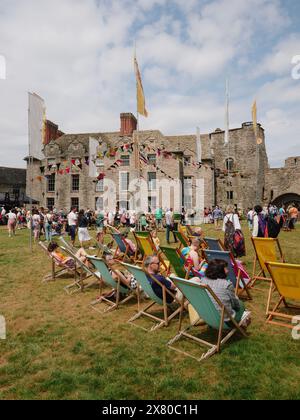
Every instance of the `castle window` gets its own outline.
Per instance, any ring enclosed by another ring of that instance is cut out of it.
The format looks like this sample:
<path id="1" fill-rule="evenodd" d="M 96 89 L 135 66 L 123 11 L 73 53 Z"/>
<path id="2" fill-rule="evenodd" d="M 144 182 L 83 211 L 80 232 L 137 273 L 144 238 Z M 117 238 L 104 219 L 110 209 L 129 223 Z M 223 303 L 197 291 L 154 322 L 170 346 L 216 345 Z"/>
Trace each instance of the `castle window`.
<path id="1" fill-rule="evenodd" d="M 128 191 L 129 189 L 129 172 L 120 172 L 119 175 L 120 187 L 120 191 Z"/>
<path id="2" fill-rule="evenodd" d="M 189 166 L 191 162 L 191 157 L 184 157 L 184 166 Z"/>
<path id="3" fill-rule="evenodd" d="M 47 208 L 51 211 L 53 210 L 54 206 L 54 198 L 47 198 Z"/>
<path id="4" fill-rule="evenodd" d="M 231 171 L 233 170 L 234 166 L 234 160 L 232 158 L 228 158 L 226 161 L 226 170 L 230 172 Z"/>
<path id="5" fill-rule="evenodd" d="M 148 158 L 149 165 L 156 165 L 156 154 L 148 154 L 147 158 Z"/>
<path id="6" fill-rule="evenodd" d="M 104 206 L 103 197 L 96 197 L 95 200 L 95 210 L 96 208 L 99 212 L 99 210 L 103 210 L 104 208 Z"/>
<path id="7" fill-rule="evenodd" d="M 79 198 L 77 197 L 72 197 L 71 200 L 71 208 L 76 207 L 77 211 L 79 210 Z"/>
<path id="8" fill-rule="evenodd" d="M 48 176 L 47 189 L 48 192 L 55 192 L 55 174 L 52 174 Z"/>
<path id="9" fill-rule="evenodd" d="M 275 191 L 271 190 L 271 196 L 270 194 L 271 200 L 272 201 L 274 197 L 274 192 Z"/>
<path id="10" fill-rule="evenodd" d="M 122 161 L 121 166 L 130 166 L 130 156 L 128 155 L 121 155 L 121 159 L 120 157 L 121 161 Z"/>
<path id="11" fill-rule="evenodd" d="M 183 203 L 186 210 L 192 209 L 192 177 L 184 177 L 184 203 Z"/>
<path id="12" fill-rule="evenodd" d="M 227 200 L 232 200 L 234 196 L 234 195 L 233 191 L 227 191 Z"/>
<path id="13" fill-rule="evenodd" d="M 78 192 L 80 187 L 80 180 L 79 175 L 72 175 L 72 180 L 71 191 L 74 192 Z"/>
<path id="14" fill-rule="evenodd" d="M 96 192 L 104 192 L 104 179 L 100 180 L 98 180 L 96 184 Z"/>
<path id="15" fill-rule="evenodd" d="M 149 172 L 148 175 L 148 189 L 149 191 L 153 191 L 156 190 L 156 172 Z"/>

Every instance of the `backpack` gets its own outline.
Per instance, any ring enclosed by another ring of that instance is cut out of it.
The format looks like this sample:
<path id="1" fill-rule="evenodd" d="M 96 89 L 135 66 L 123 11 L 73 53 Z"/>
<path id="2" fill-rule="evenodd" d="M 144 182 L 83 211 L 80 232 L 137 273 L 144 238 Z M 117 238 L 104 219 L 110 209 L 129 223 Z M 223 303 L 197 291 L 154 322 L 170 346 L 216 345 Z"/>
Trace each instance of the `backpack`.
<path id="1" fill-rule="evenodd" d="M 226 223 L 225 226 L 225 230 L 224 243 L 225 249 L 231 252 L 234 252 L 234 242 L 235 230 L 233 220 L 231 220 L 228 218 Z"/>
<path id="2" fill-rule="evenodd" d="M 282 226 L 281 219 L 279 224 L 273 217 L 269 217 L 267 222 L 268 234 L 270 238 L 277 238 L 280 232 Z"/>
<path id="3" fill-rule="evenodd" d="M 234 242 L 233 251 L 234 257 L 241 257 L 246 256 L 246 253 L 245 242 L 243 234 L 240 230 L 236 230 L 234 234 Z"/>
<path id="4" fill-rule="evenodd" d="M 259 214 L 258 217 L 258 237 L 265 238 L 263 237 L 267 238 L 269 236 L 268 233 L 268 226 L 267 219 L 263 214 Z"/>

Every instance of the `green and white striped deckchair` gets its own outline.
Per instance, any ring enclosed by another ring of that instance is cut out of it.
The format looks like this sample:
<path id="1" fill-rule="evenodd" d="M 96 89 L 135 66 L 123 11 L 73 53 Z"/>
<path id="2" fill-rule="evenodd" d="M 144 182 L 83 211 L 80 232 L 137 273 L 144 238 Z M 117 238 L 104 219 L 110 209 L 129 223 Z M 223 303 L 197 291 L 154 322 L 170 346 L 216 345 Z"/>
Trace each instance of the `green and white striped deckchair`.
<path id="1" fill-rule="evenodd" d="M 247 334 L 241 326 L 245 319 L 237 323 L 233 317 L 228 312 L 225 307 L 209 286 L 200 284 L 192 280 L 188 280 L 182 279 L 172 276 L 172 280 L 176 286 L 180 289 L 184 296 L 193 307 L 201 319 L 203 319 L 208 326 L 218 331 L 218 336 L 217 343 L 213 344 L 188 333 L 188 332 L 194 325 L 190 325 L 186 328 L 182 328 L 182 324 L 183 302 L 181 310 L 178 334 L 168 342 L 168 346 L 173 349 L 190 357 L 192 357 L 199 361 L 206 359 L 221 351 L 221 345 L 225 344 L 238 330 L 243 336 L 247 336 Z M 184 337 L 190 339 L 198 343 L 209 347 L 209 351 L 205 352 L 198 358 L 187 352 L 177 349 L 172 345 Z M 220 306 L 220 313 L 216 308 L 212 300 L 212 299 Z M 230 319 L 230 323 L 224 321 L 225 318 Z M 223 332 L 225 335 L 223 339 L 222 338 Z"/>
<path id="2" fill-rule="evenodd" d="M 69 294 L 73 294 L 79 291 L 83 291 L 91 286 L 99 283 L 101 279 L 99 273 L 92 270 L 79 259 L 71 250 L 61 246 L 60 248 L 74 260 L 77 270 L 79 270 L 79 278 L 75 277 L 74 282 L 64 287 L 65 292 Z M 86 281 L 91 278 L 93 279 L 88 282 Z"/>
<path id="3" fill-rule="evenodd" d="M 89 259 L 96 269 L 99 274 L 101 278 L 102 282 L 100 282 L 100 296 L 95 300 L 91 304 L 92 308 L 101 313 L 103 313 L 117 309 L 119 305 L 125 303 L 131 299 L 135 296 L 135 291 L 129 288 L 122 285 L 118 272 L 112 268 L 109 269 L 107 265 L 103 259 L 95 257 L 89 257 Z M 116 291 L 116 295 L 115 302 L 111 301 L 105 297 L 105 295 L 103 292 L 103 283 Z M 102 311 L 95 307 L 100 303 L 106 303 L 109 307 Z M 118 280 L 115 280 L 112 276 L 110 269 L 118 276 Z M 126 297 L 121 299 L 121 295 L 123 295 Z"/>
<path id="4" fill-rule="evenodd" d="M 162 289 L 163 299 L 159 298 L 154 292 L 145 272 L 142 268 L 128 264 L 122 263 L 122 264 L 135 278 L 139 285 L 146 294 L 151 300 L 152 302 L 145 307 L 146 308 L 141 308 L 139 287 L 137 288 L 138 292 L 138 312 L 134 317 L 130 318 L 128 322 L 146 331 L 153 331 L 158 329 L 164 326 L 168 326 L 170 321 L 180 313 L 180 307 L 173 310 L 169 316 L 168 313 L 168 308 L 171 308 L 171 304 L 168 304 L 166 298 L 168 293 L 176 301 L 180 304 L 179 300 L 176 300 L 175 293 L 173 293 L 160 283 L 157 279 L 150 275 L 151 279 L 159 285 Z M 150 329 L 144 328 L 133 322 L 143 316 L 147 317 L 156 322 L 154 326 Z M 163 318 L 157 316 L 152 313 L 150 313 L 147 311 L 155 305 L 162 307 L 163 311 Z"/>

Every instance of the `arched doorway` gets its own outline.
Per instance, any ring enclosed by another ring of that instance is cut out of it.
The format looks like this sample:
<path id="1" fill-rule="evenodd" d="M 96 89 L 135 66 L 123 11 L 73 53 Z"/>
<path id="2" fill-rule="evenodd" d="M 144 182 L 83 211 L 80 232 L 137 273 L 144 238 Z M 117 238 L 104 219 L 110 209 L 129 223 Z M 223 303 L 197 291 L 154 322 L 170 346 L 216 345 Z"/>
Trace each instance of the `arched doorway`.
<path id="1" fill-rule="evenodd" d="M 280 196 L 273 200 L 272 204 L 277 205 L 275 206 L 280 207 L 283 205 L 287 205 L 294 204 L 299 208 L 300 208 L 300 195 L 292 193 L 288 193 Z"/>

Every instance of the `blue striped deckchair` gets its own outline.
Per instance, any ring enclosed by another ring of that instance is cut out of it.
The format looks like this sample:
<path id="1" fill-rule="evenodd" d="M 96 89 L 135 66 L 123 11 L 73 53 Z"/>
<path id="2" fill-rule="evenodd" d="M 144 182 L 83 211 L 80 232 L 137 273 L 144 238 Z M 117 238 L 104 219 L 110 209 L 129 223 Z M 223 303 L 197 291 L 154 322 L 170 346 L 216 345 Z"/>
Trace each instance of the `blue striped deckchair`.
<path id="1" fill-rule="evenodd" d="M 122 264 L 135 278 L 138 283 L 151 300 L 152 302 L 145 307 L 146 308 L 141 308 L 140 302 L 139 287 L 137 288 L 138 294 L 138 312 L 134 317 L 130 318 L 128 322 L 135 326 L 139 327 L 146 331 L 153 331 L 158 329 L 164 326 L 168 326 L 170 321 L 176 316 L 180 313 L 180 307 L 175 310 L 168 316 L 168 308 L 170 308 L 171 304 L 168 304 L 166 298 L 168 293 L 175 301 L 176 299 L 175 294 L 170 291 L 155 278 L 151 275 L 151 279 L 158 284 L 159 284 L 162 289 L 163 295 L 162 299 L 157 296 L 154 292 L 145 272 L 142 268 L 128 264 L 122 263 Z M 142 327 L 133 322 L 142 316 L 144 316 L 156 322 L 154 326 L 150 330 Z M 156 304 L 163 308 L 163 319 L 147 311 Z M 179 301 L 176 302 L 180 303 Z"/>
<path id="2" fill-rule="evenodd" d="M 194 358 L 198 361 L 201 361 L 210 357 L 221 350 L 221 345 L 225 344 L 238 330 L 243 336 L 247 336 L 247 332 L 241 327 L 246 318 L 243 318 L 238 324 L 219 299 L 214 293 L 209 286 L 200 284 L 192 280 L 186 280 L 171 276 L 172 280 L 179 290 L 180 289 L 184 296 L 194 308 L 200 318 L 210 327 L 218 331 L 218 337 L 216 345 L 188 333 L 188 331 L 195 325 L 190 325 L 186 328 L 182 328 L 182 319 L 184 304 L 182 300 L 178 334 L 167 343 L 169 347 L 187 356 Z M 208 351 L 203 353 L 200 358 L 196 357 L 189 353 L 178 349 L 173 346 L 173 344 L 182 338 L 187 338 L 192 340 L 199 344 L 209 347 Z M 218 311 L 213 302 L 212 299 L 219 305 L 221 311 Z M 230 322 L 224 322 L 224 319 L 230 319 Z M 222 340 L 222 336 L 225 331 L 226 334 Z"/>
<path id="3" fill-rule="evenodd" d="M 127 258 L 127 259 L 132 260 L 134 259 L 134 254 L 131 250 L 129 244 L 126 243 L 124 238 L 122 234 L 120 233 L 112 233 L 111 235 L 113 238 L 117 245 L 117 249 L 113 258 L 123 261 Z M 120 257 L 118 254 L 118 250 L 122 254 Z"/>
<path id="4" fill-rule="evenodd" d="M 231 282 L 235 288 L 236 294 L 241 297 L 243 293 L 246 293 L 249 300 L 253 300 L 250 291 L 250 286 L 251 280 L 246 282 L 241 275 L 241 271 L 232 253 L 225 251 L 204 250 L 204 255 L 207 262 L 217 259 L 223 260 L 227 262 L 229 272 L 228 274 L 228 278 Z M 236 276 L 236 272 L 238 273 Z"/>
<path id="5" fill-rule="evenodd" d="M 209 250 L 216 251 L 224 251 L 225 249 L 223 244 L 220 239 L 210 238 L 209 239 L 208 237 L 204 238 L 204 242 L 205 241 L 207 245 Z"/>
<path id="6" fill-rule="evenodd" d="M 113 268 L 109 269 L 107 265 L 103 259 L 95 257 L 89 257 L 89 259 L 95 267 L 101 278 L 102 282 L 100 282 L 100 296 L 95 300 L 91 304 L 92 308 L 101 313 L 104 313 L 118 308 L 118 306 L 130 300 L 134 296 L 135 292 L 131 289 L 123 285 L 121 282 L 120 276 L 117 271 Z M 116 296 L 115 303 L 106 298 L 105 294 L 103 292 L 103 283 L 109 286 L 116 291 Z M 104 303 L 108 305 L 108 308 L 103 311 L 100 310 L 95 306 L 100 303 Z M 118 276 L 118 280 L 115 280 L 112 276 L 110 270 Z M 121 298 L 121 294 L 125 296 L 124 298 Z"/>

